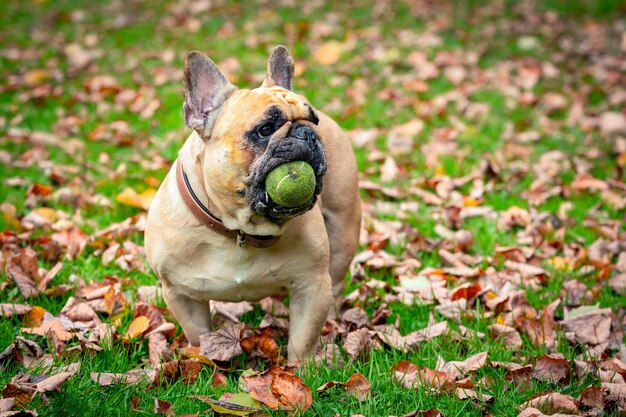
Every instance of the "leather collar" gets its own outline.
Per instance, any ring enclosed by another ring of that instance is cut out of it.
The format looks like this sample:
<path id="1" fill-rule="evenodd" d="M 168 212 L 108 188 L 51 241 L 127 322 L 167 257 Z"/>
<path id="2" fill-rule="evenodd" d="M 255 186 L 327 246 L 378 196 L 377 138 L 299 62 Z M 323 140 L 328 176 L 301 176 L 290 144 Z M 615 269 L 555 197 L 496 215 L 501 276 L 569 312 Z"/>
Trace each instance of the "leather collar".
<path id="1" fill-rule="evenodd" d="M 248 235 L 240 230 L 232 230 L 225 227 L 221 220 L 214 215 L 209 210 L 199 199 L 192 189 L 182 165 L 182 162 L 178 158 L 176 172 L 176 181 L 178 190 L 185 204 L 197 220 L 201 222 L 204 226 L 221 235 L 235 241 L 239 247 L 249 246 L 257 248 L 267 248 L 273 246 L 280 238 L 280 236 L 262 236 Z"/>

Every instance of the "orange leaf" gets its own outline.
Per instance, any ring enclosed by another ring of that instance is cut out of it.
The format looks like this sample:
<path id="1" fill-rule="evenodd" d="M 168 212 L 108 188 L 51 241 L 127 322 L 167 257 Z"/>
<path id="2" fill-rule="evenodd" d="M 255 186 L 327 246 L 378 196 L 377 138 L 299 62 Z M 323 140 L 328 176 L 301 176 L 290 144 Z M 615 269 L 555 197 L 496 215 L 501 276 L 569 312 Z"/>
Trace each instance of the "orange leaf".
<path id="1" fill-rule="evenodd" d="M 142 209 L 148 210 L 156 193 L 156 190 L 152 188 L 149 188 L 139 194 L 131 188 L 127 188 L 115 198 L 117 201 L 123 204 Z"/>
<path id="2" fill-rule="evenodd" d="M 148 317 L 144 316 L 139 316 L 132 321 L 129 327 L 124 336 L 124 340 L 132 339 L 140 336 L 148 329 L 150 322 Z"/>

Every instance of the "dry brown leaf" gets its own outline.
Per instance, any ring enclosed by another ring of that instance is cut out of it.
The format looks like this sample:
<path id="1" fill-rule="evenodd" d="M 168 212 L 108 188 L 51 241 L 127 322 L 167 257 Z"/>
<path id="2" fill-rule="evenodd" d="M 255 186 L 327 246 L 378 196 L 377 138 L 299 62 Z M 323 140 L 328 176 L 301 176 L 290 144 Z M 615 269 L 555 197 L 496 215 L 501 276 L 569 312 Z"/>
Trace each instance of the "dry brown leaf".
<path id="1" fill-rule="evenodd" d="M 211 386 L 215 388 L 218 387 L 222 387 L 224 388 L 228 386 L 228 380 L 226 376 L 223 373 L 219 372 L 215 372 L 212 377 Z"/>
<path id="2" fill-rule="evenodd" d="M 603 180 L 597 179 L 588 174 L 587 172 L 576 177 L 571 184 L 571 188 L 578 190 L 604 190 L 608 189 L 608 184 Z"/>
<path id="3" fill-rule="evenodd" d="M 229 361 L 241 355 L 243 351 L 240 343 L 241 339 L 241 335 L 245 325 L 241 323 L 231 325 L 210 333 L 200 336 L 200 354 L 212 360 L 223 361 Z"/>
<path id="4" fill-rule="evenodd" d="M 170 402 L 156 398 L 154 400 L 154 414 L 158 414 L 163 415 L 169 417 L 176 417 L 176 415 Z"/>
<path id="5" fill-rule="evenodd" d="M 553 302 L 544 308 L 541 318 L 537 319 L 521 319 L 521 323 L 519 326 L 527 335 L 531 340 L 532 343 L 539 345 L 545 345 L 549 350 L 553 350 L 556 344 L 556 336 L 554 326 L 554 314 L 561 300 L 558 299 Z M 520 317 L 515 320 L 520 320 Z"/>
<path id="6" fill-rule="evenodd" d="M 619 294 L 626 295 L 626 273 L 622 273 L 611 278 L 608 283 L 609 287 Z"/>
<path id="7" fill-rule="evenodd" d="M 34 386 L 37 392 L 44 392 L 56 390 L 60 386 L 65 382 L 77 372 L 76 370 L 68 372 L 62 372 L 58 374 L 48 377 L 39 382 L 38 381 Z"/>
<path id="8" fill-rule="evenodd" d="M 228 319 L 236 323 L 239 322 L 239 318 L 244 314 L 253 310 L 253 307 L 251 303 L 245 301 L 243 302 L 216 302 L 212 301 L 210 304 L 213 314 L 219 314 Z"/>
<path id="9" fill-rule="evenodd" d="M 601 412 L 605 410 L 605 404 L 607 397 L 607 393 L 600 387 L 596 387 L 590 386 L 581 393 L 580 401 L 582 406 L 589 409 L 594 409 Z"/>
<path id="10" fill-rule="evenodd" d="M 484 394 L 479 393 L 472 389 L 461 388 L 457 388 L 456 391 L 457 397 L 462 400 L 467 399 L 471 399 L 483 403 L 490 403 L 494 401 L 494 397 L 490 395 Z"/>
<path id="11" fill-rule="evenodd" d="M 136 369 L 123 374 L 117 373 L 110 373 L 92 372 L 90 375 L 91 379 L 102 386 L 106 386 L 120 383 L 127 384 L 133 384 L 143 382 L 150 382 L 154 381 L 157 375 L 157 371 L 153 370 Z"/>
<path id="12" fill-rule="evenodd" d="M 539 396 L 532 399 L 523 404 L 523 407 L 533 407 L 537 408 L 543 412 L 550 414 L 559 413 L 565 413 L 578 414 L 579 410 L 574 399 L 572 397 L 558 393 L 551 393 Z"/>
<path id="13" fill-rule="evenodd" d="M 485 366 L 487 362 L 488 352 L 481 352 L 470 357 L 463 361 L 455 361 L 445 362 L 440 356 L 435 370 L 447 373 L 456 379 L 460 376 L 479 369 Z"/>
<path id="14" fill-rule="evenodd" d="M 360 401 L 364 401 L 371 396 L 371 385 L 369 381 L 362 374 L 358 373 L 354 373 L 345 383 L 341 384 L 348 394 Z"/>
<path id="15" fill-rule="evenodd" d="M 34 297 L 38 294 L 37 285 L 40 280 L 40 277 L 37 264 L 37 255 L 29 246 L 16 254 L 8 258 L 6 270 L 7 275 L 14 281 L 23 297 L 26 298 Z"/>
<path id="16" fill-rule="evenodd" d="M 527 407 L 520 412 L 517 417 L 579 417 L 579 414 L 562 414 L 564 413 L 545 414 L 538 409 L 534 407 Z"/>
<path id="17" fill-rule="evenodd" d="M 95 311 L 87 303 L 79 302 L 75 297 L 70 297 L 61 311 L 61 314 L 68 318 L 74 322 L 81 322 L 84 326 L 93 327 L 102 322 L 101 321 Z"/>
<path id="18" fill-rule="evenodd" d="M 13 342 L 2 352 L 0 354 L 0 364 L 12 359 L 13 360 L 27 366 L 26 361 L 41 357 L 43 353 L 42 348 L 35 342 L 18 335 Z"/>
<path id="19" fill-rule="evenodd" d="M 567 332 L 572 333 L 575 341 L 590 345 L 598 345 L 606 343 L 609 339 L 611 326 L 611 309 L 607 308 L 589 312 L 566 319 L 559 323 L 562 328 Z"/>
<path id="20" fill-rule="evenodd" d="M 406 346 L 411 347 L 417 346 L 421 342 L 431 340 L 436 337 L 438 337 L 446 334 L 449 332 L 448 321 L 443 321 L 438 323 L 431 325 L 425 328 L 411 333 L 405 336 L 404 341 Z"/>
<path id="21" fill-rule="evenodd" d="M 0 303 L 0 317 L 5 317 L 9 318 L 15 315 L 23 315 L 28 313 L 33 307 L 29 305 L 19 304 Z"/>
<path id="22" fill-rule="evenodd" d="M 531 223 L 531 217 L 529 212 L 525 209 L 515 206 L 514 206 L 501 213 L 498 222 L 498 229 L 505 230 L 509 230 L 514 227 L 517 226 L 524 228 Z"/>
<path id="23" fill-rule="evenodd" d="M 518 332 L 514 328 L 504 325 L 496 323 L 489 326 L 489 331 L 493 338 L 502 340 L 505 347 L 510 350 L 515 351 L 521 348 L 523 343 L 522 339 Z"/>
<path id="24" fill-rule="evenodd" d="M 533 377 L 542 381 L 554 383 L 563 383 L 568 382 L 570 371 L 570 362 L 564 359 L 555 357 L 548 355 L 543 355 L 538 360 L 532 372 Z"/>
<path id="25" fill-rule="evenodd" d="M 357 308 L 352 308 L 345 311 L 341 316 L 341 320 L 349 324 L 353 324 L 357 329 L 363 327 L 367 326 L 369 322 L 369 317 L 367 313 L 361 308 L 355 307 Z"/>
<path id="26" fill-rule="evenodd" d="M 60 318 L 53 318 L 45 322 L 41 326 L 34 328 L 22 328 L 21 331 L 25 333 L 38 335 L 41 336 L 46 336 L 50 332 L 54 332 L 57 338 L 62 341 L 68 341 L 74 337 L 73 333 L 69 332 L 65 327 L 63 323 Z"/>
<path id="27" fill-rule="evenodd" d="M 153 305 L 141 302 L 138 302 L 133 305 L 133 317 L 134 319 L 140 316 L 146 316 L 149 320 L 149 325 L 147 329 L 145 334 L 150 332 L 163 325 L 166 321 L 161 310 L 157 307 Z"/>
<path id="28" fill-rule="evenodd" d="M 623 409 L 626 409 L 626 383 L 622 384 L 619 384 L 603 382 L 601 387 L 606 390 L 607 394 L 606 400 L 610 401 L 614 401 L 617 405 Z"/>
<path id="29" fill-rule="evenodd" d="M 273 297 L 266 297 L 259 302 L 259 305 L 264 312 L 270 315 L 280 317 L 287 317 L 289 314 L 289 310 L 287 306 L 281 301 Z"/>
<path id="30" fill-rule="evenodd" d="M 423 367 L 419 367 L 407 361 L 401 361 L 392 367 L 392 371 L 394 375 L 395 380 L 407 388 L 412 388 L 418 385 L 423 385 L 427 387 L 448 392 L 452 392 L 455 388 L 454 377 L 446 372 L 442 372 Z"/>
<path id="31" fill-rule="evenodd" d="M 12 398 L 4 398 L 0 399 L 0 413 L 4 413 L 10 411 L 13 407 L 14 406 L 16 401 L 15 398 L 10 397 Z"/>
<path id="32" fill-rule="evenodd" d="M 281 355 L 281 351 L 280 347 L 276 341 L 272 329 L 268 327 L 260 334 L 251 336 L 241 339 L 240 344 L 244 352 L 249 356 L 257 354 L 262 358 L 270 360 L 273 364 L 279 362 Z"/>
<path id="33" fill-rule="evenodd" d="M 282 408 L 282 409 L 306 411 L 312 404 L 312 394 L 310 388 L 305 385 L 300 378 L 295 376 L 287 370 L 277 365 L 275 365 L 263 373 L 241 377 L 243 388 L 255 399 L 274 409 Z"/>
<path id="34" fill-rule="evenodd" d="M 148 336 L 149 359 L 151 364 L 156 365 L 160 363 L 164 360 L 170 360 L 171 352 L 166 337 L 160 332 L 151 332 Z"/>
<path id="35" fill-rule="evenodd" d="M 346 353 L 351 360 L 355 361 L 362 355 L 367 357 L 373 346 L 373 343 L 368 328 L 362 328 L 347 334 L 343 346 Z"/>

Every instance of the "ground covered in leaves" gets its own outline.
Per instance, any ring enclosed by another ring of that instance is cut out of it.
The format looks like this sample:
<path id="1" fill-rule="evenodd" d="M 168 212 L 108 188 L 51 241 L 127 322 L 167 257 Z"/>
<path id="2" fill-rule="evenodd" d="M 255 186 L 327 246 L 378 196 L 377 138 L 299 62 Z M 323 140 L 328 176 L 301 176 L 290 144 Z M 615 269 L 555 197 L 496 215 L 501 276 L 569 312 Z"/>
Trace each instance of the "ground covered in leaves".
<path id="1" fill-rule="evenodd" d="M 471 8 L 465 4 L 415 1 L 337 4 L 286 1 L 270 6 L 195 0 L 176 2 L 10 2 L 2 7 L 0 43 L 0 364 L 0 415 L 134 415 L 138 412 L 168 415 L 260 414 L 351 415 L 457 416 L 625 415 L 626 411 L 626 182 L 626 11 L 610 1 L 586 2 L 588 8 L 558 1 L 497 3 Z M 287 44 L 297 61 L 295 89 L 339 122 L 353 142 L 359 164 L 364 218 L 360 251 L 354 263 L 341 316 L 326 324 L 316 361 L 296 370 L 285 367 L 286 299 L 268 298 L 257 304 L 214 303 L 215 331 L 203 337 L 201 347 L 189 347 L 161 298 L 142 248 L 146 209 L 187 134 L 180 113 L 183 57 L 194 48 L 210 55 L 237 86 L 257 86 L 263 80 L 266 56 L 275 44 Z"/>

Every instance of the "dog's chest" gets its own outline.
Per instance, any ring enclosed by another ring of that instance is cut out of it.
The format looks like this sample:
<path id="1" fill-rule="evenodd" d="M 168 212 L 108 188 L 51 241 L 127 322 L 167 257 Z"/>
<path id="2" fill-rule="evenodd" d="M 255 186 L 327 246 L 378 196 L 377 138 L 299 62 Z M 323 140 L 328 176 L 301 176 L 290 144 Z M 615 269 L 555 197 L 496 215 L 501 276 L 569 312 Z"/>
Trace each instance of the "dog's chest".
<path id="1" fill-rule="evenodd" d="M 178 264 L 180 269 L 172 274 L 168 274 L 168 279 L 181 290 L 194 299 L 227 301 L 258 300 L 272 294 L 285 291 L 288 286 L 288 282 L 297 274 L 292 267 L 270 251 L 264 250 L 236 248 L 228 251 L 220 250 L 208 250 L 201 255 L 195 257 L 195 261 L 184 265 Z"/>

